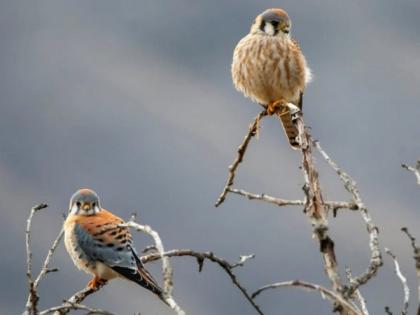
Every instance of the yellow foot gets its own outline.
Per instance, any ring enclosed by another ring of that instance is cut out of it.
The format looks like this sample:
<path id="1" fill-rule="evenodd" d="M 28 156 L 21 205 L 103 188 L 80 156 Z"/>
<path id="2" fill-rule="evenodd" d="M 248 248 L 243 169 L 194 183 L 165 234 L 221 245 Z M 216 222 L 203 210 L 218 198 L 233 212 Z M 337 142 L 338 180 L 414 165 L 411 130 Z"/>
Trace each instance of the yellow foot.
<path id="1" fill-rule="evenodd" d="M 90 280 L 87 285 L 88 288 L 95 289 L 103 285 L 108 281 L 103 279 L 102 279 L 96 276 Z"/>
<path id="2" fill-rule="evenodd" d="M 281 99 L 282 100 L 278 100 L 270 102 L 267 107 L 267 112 L 270 116 L 276 113 L 283 114 L 288 111 L 285 100 Z"/>

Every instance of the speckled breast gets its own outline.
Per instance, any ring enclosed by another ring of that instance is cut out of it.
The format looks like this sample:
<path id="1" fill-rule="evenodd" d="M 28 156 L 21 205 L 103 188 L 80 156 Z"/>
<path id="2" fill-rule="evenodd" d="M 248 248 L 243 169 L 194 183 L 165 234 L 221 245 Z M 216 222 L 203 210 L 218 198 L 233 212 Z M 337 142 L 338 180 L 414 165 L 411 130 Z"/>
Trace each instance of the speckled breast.
<path id="1" fill-rule="evenodd" d="M 263 104 L 267 104 L 272 101 L 283 99 L 288 102 L 295 102 L 299 97 L 300 91 L 304 90 L 305 80 L 305 66 L 303 57 L 301 55 L 299 47 L 295 45 L 291 39 L 281 38 L 262 35 L 247 35 L 238 44 L 235 48 L 232 65 L 232 77 L 235 87 L 256 102 Z"/>

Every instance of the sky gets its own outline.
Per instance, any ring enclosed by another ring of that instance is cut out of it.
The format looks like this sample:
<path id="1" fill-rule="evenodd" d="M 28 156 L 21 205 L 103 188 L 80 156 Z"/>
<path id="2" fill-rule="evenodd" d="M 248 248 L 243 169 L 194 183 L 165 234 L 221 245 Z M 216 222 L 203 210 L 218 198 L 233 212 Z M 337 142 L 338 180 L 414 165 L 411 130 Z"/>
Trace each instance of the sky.
<path id="1" fill-rule="evenodd" d="M 398 257 L 412 289 L 411 313 L 416 307 L 416 277 L 410 244 L 399 229 L 406 225 L 418 237 L 420 194 L 413 175 L 400 167 L 401 163 L 413 164 L 420 157 L 419 90 L 420 74 L 419 1 L 359 0 L 340 2 L 330 0 L 240 1 L 179 0 L 129 1 L 41 1 L 0 1 L 0 251 L 0 314 L 6 315 L 18 314 L 23 310 L 27 294 L 25 275 L 25 223 L 31 207 L 40 202 L 48 202 L 49 208 L 36 215 L 33 222 L 34 271 L 38 269 L 51 244 L 61 227 L 71 195 L 79 188 L 90 187 L 99 194 L 103 206 L 124 219 L 137 211 L 139 222 L 150 225 L 159 232 L 167 249 L 186 248 L 214 253 L 231 261 L 242 255 L 254 253 L 257 257 L 236 270 L 240 281 L 251 291 L 268 283 L 298 279 L 328 286 L 317 244 L 311 237 L 311 226 L 300 207 L 281 208 L 231 195 L 219 209 L 213 206 L 226 181 L 227 168 L 259 107 L 234 90 L 230 76 L 230 65 L 234 46 L 248 31 L 255 16 L 269 7 L 281 7 L 287 10 L 293 22 L 292 36 L 298 40 L 314 75 L 314 80 L 307 88 L 304 101 L 305 121 L 330 156 L 356 180 L 364 201 L 380 231 L 381 247 L 389 247 Z M 299 151 L 290 150 L 277 119 L 269 118 L 263 120 L 259 140 L 253 140 L 237 174 L 236 187 L 288 199 L 303 198 Z M 201 274 L 193 258 L 174 258 L 174 296 L 188 314 L 256 314 L 252 308 L 221 269 L 207 261 Z M 340 273 L 346 265 L 356 274 L 364 271 L 369 260 L 368 235 L 359 213 L 345 211 L 329 219 L 331 236 L 335 240 Z M 167 307 L 145 290 L 131 283 L 115 280 L 98 293 L 88 298 L 86 304 L 122 314 L 173 314 Z M 51 263 L 61 271 L 47 276 L 39 289 L 41 308 L 57 305 L 87 283 L 89 276 L 75 269 L 62 243 Z M 263 294 L 256 300 L 266 314 L 326 314 L 331 312 L 331 305 L 315 294 L 288 288 Z M 393 272 L 392 260 L 384 256 L 385 264 L 375 279 L 362 289 L 371 313 L 382 313 L 386 304 L 397 313 L 402 305 L 401 285 Z M 350 196 L 318 154 L 316 159 L 325 199 L 349 200 Z M 135 234 L 135 244 L 139 251 L 153 242 L 148 236 Z M 162 280 L 159 263 L 146 265 L 158 281 Z"/>

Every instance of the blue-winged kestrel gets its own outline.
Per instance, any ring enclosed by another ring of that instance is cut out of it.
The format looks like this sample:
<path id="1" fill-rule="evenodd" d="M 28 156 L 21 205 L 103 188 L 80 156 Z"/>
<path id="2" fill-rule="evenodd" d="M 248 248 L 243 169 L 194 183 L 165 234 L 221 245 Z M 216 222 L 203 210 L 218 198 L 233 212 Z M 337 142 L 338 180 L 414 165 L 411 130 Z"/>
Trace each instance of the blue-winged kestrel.
<path id="1" fill-rule="evenodd" d="M 89 287 L 95 287 L 111 279 L 119 277 L 130 280 L 149 290 L 157 295 L 162 299 L 162 290 L 158 285 L 151 275 L 144 267 L 133 246 L 130 232 L 128 227 L 121 227 L 123 220 L 101 207 L 100 201 L 98 196 L 93 190 L 87 189 L 79 189 L 71 198 L 69 208 L 69 214 L 64 224 L 65 240 L 65 245 L 68 252 L 76 266 L 80 269 L 93 275 L 93 279 L 88 284 Z"/>
<path id="2" fill-rule="evenodd" d="M 286 11 L 276 8 L 267 10 L 257 16 L 251 27 L 249 34 L 239 41 L 234 51 L 231 70 L 234 86 L 246 96 L 266 107 L 270 115 L 274 113 L 279 117 L 282 123 L 290 144 L 294 148 L 299 148 L 299 143 L 297 139 L 298 131 L 293 121 L 288 107 L 283 105 L 291 103 L 302 110 L 302 98 L 305 87 L 311 78 L 311 72 L 297 42 L 290 37 L 291 21 Z"/>

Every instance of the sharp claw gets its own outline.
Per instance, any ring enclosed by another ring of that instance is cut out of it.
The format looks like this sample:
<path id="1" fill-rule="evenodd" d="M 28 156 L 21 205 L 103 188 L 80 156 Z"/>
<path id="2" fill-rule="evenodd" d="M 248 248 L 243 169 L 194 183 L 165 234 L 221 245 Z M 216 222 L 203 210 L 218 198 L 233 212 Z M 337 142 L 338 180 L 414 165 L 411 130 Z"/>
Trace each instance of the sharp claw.
<path id="1" fill-rule="evenodd" d="M 287 111 L 287 106 L 285 106 L 286 102 L 285 101 L 281 99 L 282 100 L 278 100 L 270 102 L 267 107 L 267 113 L 270 115 L 274 115 L 272 114 L 278 113 L 282 114 L 285 111 Z"/>
<path id="2" fill-rule="evenodd" d="M 95 277 L 90 280 L 87 285 L 88 288 L 95 289 L 103 285 L 107 282 L 107 280 L 101 279 L 95 276 Z"/>

